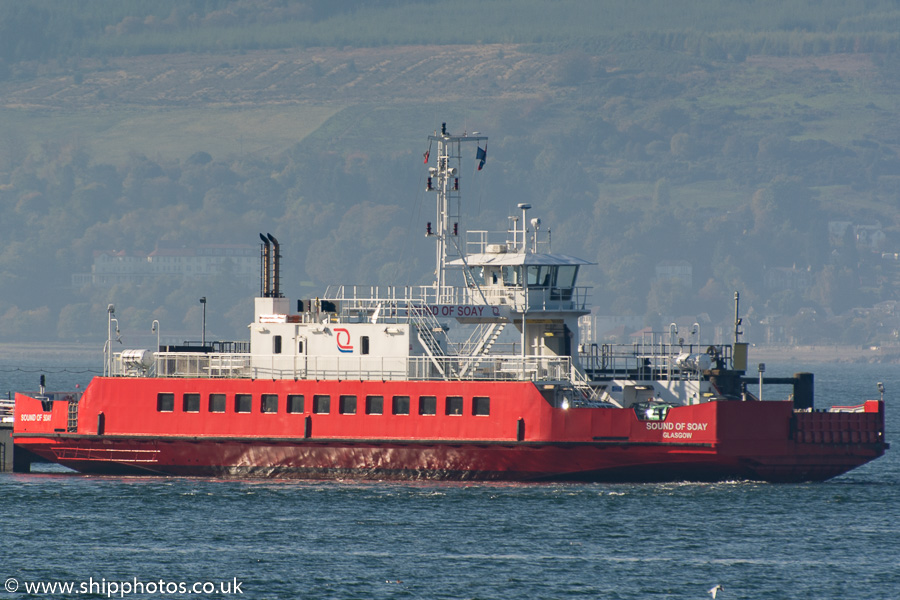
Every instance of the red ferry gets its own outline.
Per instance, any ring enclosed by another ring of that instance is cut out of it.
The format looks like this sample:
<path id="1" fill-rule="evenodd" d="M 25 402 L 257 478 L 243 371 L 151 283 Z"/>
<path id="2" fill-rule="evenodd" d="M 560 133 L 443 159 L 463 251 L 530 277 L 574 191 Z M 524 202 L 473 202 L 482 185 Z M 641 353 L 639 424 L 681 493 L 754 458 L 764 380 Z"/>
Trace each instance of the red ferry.
<path id="1" fill-rule="evenodd" d="M 578 319 L 588 313 L 588 288 L 576 286 L 578 271 L 589 262 L 552 251 L 539 219 L 529 219 L 526 203 L 503 236 L 484 231 L 460 232 L 460 178 L 463 148 L 475 144 L 479 170 L 486 157 L 486 136 L 449 134 L 445 127 L 429 137 L 429 151 L 436 144 L 435 165 L 428 168 L 426 189 L 437 198 L 436 222 L 425 233 L 436 241 L 436 279 L 433 286 L 393 288 L 335 286 L 319 298 L 292 303 L 280 292 L 280 246 L 272 235 L 261 235 L 261 283 L 248 343 L 218 343 L 111 352 L 114 310 L 111 304 L 104 372 L 81 393 L 16 394 L 14 430 L 17 468 L 25 471 L 33 460 L 53 461 L 84 473 L 202 476 L 543 481 L 706 481 L 741 479 L 783 482 L 827 480 L 883 455 L 886 449 L 883 399 L 821 410 L 813 407 L 813 375 L 803 372 L 789 378 L 747 377 L 747 343 L 741 343 L 736 293 L 734 344 L 686 347 L 674 338 L 624 346 L 580 343 Z M 785 400 L 761 400 L 763 384 L 793 384 L 793 394 Z M 465 331 L 465 341 L 450 341 L 450 323 Z M 462 286 L 448 285 L 447 273 L 462 274 Z"/>

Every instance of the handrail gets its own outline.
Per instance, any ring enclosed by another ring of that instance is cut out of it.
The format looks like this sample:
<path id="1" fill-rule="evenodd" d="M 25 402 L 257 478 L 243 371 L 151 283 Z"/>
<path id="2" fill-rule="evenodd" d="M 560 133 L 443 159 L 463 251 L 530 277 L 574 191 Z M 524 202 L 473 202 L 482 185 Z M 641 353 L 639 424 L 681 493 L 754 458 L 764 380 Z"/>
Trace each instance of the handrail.
<path id="1" fill-rule="evenodd" d="M 182 352 L 155 352 L 155 378 L 229 378 L 373 380 L 445 380 L 451 372 L 454 379 L 497 381 L 569 382 L 571 377 L 571 359 L 567 357 L 517 356 L 513 355 L 384 357 L 362 356 L 326 356 L 310 357 L 295 366 L 280 368 L 275 355 L 254 356 L 243 354 L 190 353 Z M 120 353 L 114 356 L 112 376 L 119 377 L 148 376 L 152 369 L 143 374 L 125 368 Z M 436 368 L 435 362 L 440 363 L 441 369 Z"/>

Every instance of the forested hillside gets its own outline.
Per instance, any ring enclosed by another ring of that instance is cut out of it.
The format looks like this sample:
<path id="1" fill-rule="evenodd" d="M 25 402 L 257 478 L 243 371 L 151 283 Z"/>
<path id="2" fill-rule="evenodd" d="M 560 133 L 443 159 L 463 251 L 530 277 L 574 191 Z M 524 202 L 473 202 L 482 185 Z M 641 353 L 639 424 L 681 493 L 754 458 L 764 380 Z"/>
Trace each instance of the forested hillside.
<path id="1" fill-rule="evenodd" d="M 96 1 L 89 3 L 37 0 L 0 5 L 0 340 L 105 340 L 107 303 L 114 303 L 122 331 L 148 332 L 155 318 L 170 335 L 197 338 L 201 296 L 209 298 L 209 329 L 214 336 L 245 339 L 256 276 L 153 277 L 112 285 L 85 283 L 99 251 L 143 256 L 161 247 L 256 243 L 259 232 L 271 232 L 283 243 L 285 288 L 289 296 L 315 296 L 329 283 L 412 285 L 431 281 L 433 249 L 422 233 L 434 210 L 424 189 L 426 136 L 446 121 L 451 132 L 478 130 L 491 138 L 485 170 L 464 173 L 467 227 L 503 228 L 517 202 L 529 202 L 553 232 L 554 249 L 597 262 L 581 276 L 605 314 L 634 315 L 657 327 L 676 317 L 706 314 L 713 324 L 730 318 L 733 290 L 740 290 L 752 340 L 884 344 L 896 341 L 899 324 L 891 301 L 899 300 L 900 130 L 895 117 L 900 79 L 900 10 L 893 2 L 622 2 L 403 1 Z M 687 260 L 692 270 L 690 284 L 657 275 L 660 263 Z"/>

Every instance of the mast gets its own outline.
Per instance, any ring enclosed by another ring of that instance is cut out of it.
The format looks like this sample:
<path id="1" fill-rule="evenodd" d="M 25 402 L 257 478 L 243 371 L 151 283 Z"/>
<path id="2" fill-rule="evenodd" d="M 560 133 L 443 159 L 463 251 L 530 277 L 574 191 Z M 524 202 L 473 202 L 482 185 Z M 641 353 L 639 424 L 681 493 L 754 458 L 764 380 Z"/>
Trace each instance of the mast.
<path id="1" fill-rule="evenodd" d="M 441 303 L 446 281 L 446 265 L 451 260 L 462 257 L 459 244 L 454 240 L 459 234 L 460 208 L 460 187 L 459 183 L 462 157 L 461 150 L 463 142 L 487 142 L 487 136 L 469 135 L 453 135 L 447 132 L 446 123 L 442 123 L 441 132 L 429 136 L 429 143 L 437 142 L 437 166 L 429 167 L 426 190 L 436 192 L 436 221 L 434 230 L 429 225 L 426 231 L 427 236 L 436 238 L 436 259 L 435 282 L 437 301 Z M 426 165 L 430 154 L 426 153 Z"/>

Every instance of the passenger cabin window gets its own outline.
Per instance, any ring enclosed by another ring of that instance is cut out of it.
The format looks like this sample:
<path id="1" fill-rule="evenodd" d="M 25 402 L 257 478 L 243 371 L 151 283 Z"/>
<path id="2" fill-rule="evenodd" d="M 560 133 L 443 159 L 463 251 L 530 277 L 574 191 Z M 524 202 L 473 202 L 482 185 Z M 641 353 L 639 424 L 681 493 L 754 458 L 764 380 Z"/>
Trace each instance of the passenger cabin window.
<path id="1" fill-rule="evenodd" d="M 293 414 L 304 413 L 304 395 L 291 394 L 287 396 L 287 412 Z"/>
<path id="2" fill-rule="evenodd" d="M 314 395 L 313 400 L 313 412 L 317 414 L 326 414 L 330 413 L 330 395 Z"/>
<path id="3" fill-rule="evenodd" d="M 383 414 L 383 396 L 371 395 L 366 397 L 366 404 L 365 408 L 366 414 L 373 415 L 379 415 Z"/>
<path id="4" fill-rule="evenodd" d="M 174 412 L 174 393 L 158 393 L 157 398 L 157 412 Z"/>
<path id="5" fill-rule="evenodd" d="M 261 413 L 278 413 L 278 398 L 277 394 L 262 394 L 261 399 Z"/>
<path id="6" fill-rule="evenodd" d="M 419 415 L 436 415 L 436 396 L 420 396 L 419 401 Z"/>
<path id="7" fill-rule="evenodd" d="M 409 396 L 394 396 L 392 403 L 392 414 L 397 415 L 410 415 L 410 400 Z"/>
<path id="8" fill-rule="evenodd" d="M 200 393 L 185 393 L 183 396 L 183 412 L 198 413 L 200 410 Z"/>
<path id="9" fill-rule="evenodd" d="M 369 336 L 361 336 L 360 340 L 361 342 L 361 355 L 369 355 Z"/>
<path id="10" fill-rule="evenodd" d="M 208 409 L 210 413 L 224 413 L 226 409 L 226 395 L 219 393 L 213 393 L 209 395 L 209 404 Z"/>
<path id="11" fill-rule="evenodd" d="M 235 413 L 250 413 L 252 408 L 252 396 L 249 394 L 235 394 Z"/>
<path id="12" fill-rule="evenodd" d="M 356 414 L 357 406 L 357 397 L 354 395 L 341 395 L 339 398 L 339 410 L 340 414 L 351 415 Z"/>
<path id="13" fill-rule="evenodd" d="M 273 338 L 273 354 L 280 354 L 282 351 L 282 336 L 276 334 Z"/>
<path id="14" fill-rule="evenodd" d="M 473 397 L 473 415 L 478 416 L 488 416 L 490 413 L 490 397 Z"/>
<path id="15" fill-rule="evenodd" d="M 446 398 L 446 415 L 462 415 L 463 409 L 463 398 L 456 396 L 450 396 Z"/>

